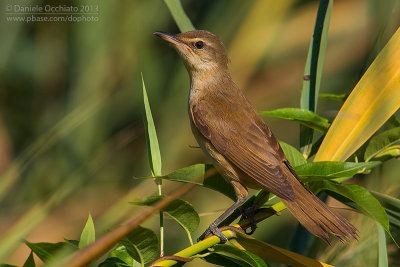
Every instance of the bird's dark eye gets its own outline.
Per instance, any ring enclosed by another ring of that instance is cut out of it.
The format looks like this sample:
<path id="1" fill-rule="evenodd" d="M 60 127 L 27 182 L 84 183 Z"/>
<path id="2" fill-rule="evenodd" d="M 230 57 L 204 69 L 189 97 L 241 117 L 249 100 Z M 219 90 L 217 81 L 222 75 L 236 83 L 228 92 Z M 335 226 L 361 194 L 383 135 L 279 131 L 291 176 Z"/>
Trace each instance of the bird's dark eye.
<path id="1" fill-rule="evenodd" d="M 202 49 L 204 47 L 204 43 L 202 41 L 198 41 L 194 44 L 197 49 Z"/>

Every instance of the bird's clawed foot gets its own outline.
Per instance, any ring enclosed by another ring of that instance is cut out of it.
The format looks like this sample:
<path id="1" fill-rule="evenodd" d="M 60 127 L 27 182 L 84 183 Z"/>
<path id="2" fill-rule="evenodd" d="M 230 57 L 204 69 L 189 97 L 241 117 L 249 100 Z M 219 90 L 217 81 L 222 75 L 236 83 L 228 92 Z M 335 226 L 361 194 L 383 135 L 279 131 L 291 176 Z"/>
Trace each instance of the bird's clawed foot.
<path id="1" fill-rule="evenodd" d="M 212 234 L 217 236 L 220 238 L 221 242 L 221 243 L 225 243 L 229 240 L 228 239 L 225 235 L 224 236 L 219 228 L 213 222 L 208 228 L 197 240 L 197 242 L 199 242 L 203 240 L 208 237 L 208 236 Z"/>
<path id="2" fill-rule="evenodd" d="M 248 219 L 250 224 L 251 230 L 250 232 L 246 232 L 247 235 L 250 235 L 254 233 L 257 228 L 257 225 L 255 219 L 255 215 L 256 211 L 254 206 L 253 206 L 246 209 L 242 210 L 242 216 L 240 220 L 238 221 L 242 221 Z"/>

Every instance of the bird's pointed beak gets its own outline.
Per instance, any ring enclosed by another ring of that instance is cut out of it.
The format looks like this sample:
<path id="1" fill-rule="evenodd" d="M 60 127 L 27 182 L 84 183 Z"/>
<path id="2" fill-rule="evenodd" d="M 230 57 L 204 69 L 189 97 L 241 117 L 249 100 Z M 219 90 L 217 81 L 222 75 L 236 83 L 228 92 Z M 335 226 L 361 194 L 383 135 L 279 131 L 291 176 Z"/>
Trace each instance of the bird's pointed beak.
<path id="1" fill-rule="evenodd" d="M 175 37 L 175 35 L 173 34 L 168 33 L 164 32 L 154 32 L 153 34 L 172 44 L 176 47 L 182 47 L 189 48 L 187 44 L 184 42 Z"/>

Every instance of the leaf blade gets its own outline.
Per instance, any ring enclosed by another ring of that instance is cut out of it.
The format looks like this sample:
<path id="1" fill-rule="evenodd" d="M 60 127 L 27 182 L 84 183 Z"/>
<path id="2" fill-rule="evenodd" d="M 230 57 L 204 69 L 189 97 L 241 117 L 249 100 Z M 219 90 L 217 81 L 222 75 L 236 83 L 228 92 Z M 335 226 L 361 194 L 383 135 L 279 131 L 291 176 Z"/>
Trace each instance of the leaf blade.
<path id="1" fill-rule="evenodd" d="M 134 264 L 134 260 L 129 254 L 127 251 L 126 247 L 122 245 L 120 245 L 118 246 L 110 252 L 110 257 L 113 258 L 117 258 L 127 265 L 128 266 L 133 266 Z"/>
<path id="2" fill-rule="evenodd" d="M 95 240 L 95 229 L 93 220 L 90 213 L 89 214 L 87 221 L 81 234 L 78 247 L 81 249 L 82 248 L 94 242 Z"/>
<path id="3" fill-rule="evenodd" d="M 269 111 L 264 111 L 258 112 L 262 115 L 265 115 L 293 121 L 300 123 L 308 127 L 319 131 L 323 133 L 329 129 L 330 125 L 328 119 L 322 117 L 311 111 L 305 109 L 293 108 L 282 108 Z"/>
<path id="4" fill-rule="evenodd" d="M 290 164 L 294 167 L 307 163 L 306 159 L 304 157 L 297 149 L 290 145 L 284 142 L 280 141 L 279 142 L 279 143 L 284 153 Z"/>
<path id="5" fill-rule="evenodd" d="M 343 184 L 334 182 L 332 181 L 326 180 L 313 183 L 312 186 L 314 188 L 318 188 L 317 192 L 324 190 L 333 192 L 345 197 L 345 198 L 349 199 L 360 206 L 366 214 L 381 224 L 386 231 L 390 234 L 388 216 L 385 210 L 380 203 L 368 190 L 361 186 L 353 184 Z"/>
<path id="6" fill-rule="evenodd" d="M 127 251 L 130 256 L 138 262 L 144 264 L 148 263 L 152 261 L 158 257 L 159 253 L 158 239 L 154 232 L 149 229 L 140 226 L 134 230 L 126 236 L 119 243 L 125 246 Z"/>
<path id="7" fill-rule="evenodd" d="M 145 121 L 146 142 L 148 150 L 149 157 L 149 161 L 151 169 L 153 176 L 161 176 L 161 166 L 162 168 L 161 158 L 158 140 L 156 131 L 153 119 L 149 102 L 145 85 L 143 75 L 142 76 L 142 83 L 143 97 L 145 113 L 144 123 Z"/>
<path id="8" fill-rule="evenodd" d="M 33 253 L 32 250 L 29 256 L 25 262 L 23 266 L 24 267 L 36 267 L 35 261 L 34 260 Z"/>
<path id="9" fill-rule="evenodd" d="M 382 226 L 378 223 L 376 223 L 377 227 L 378 237 L 378 267 L 388 267 L 388 257 L 386 245 L 386 239 L 385 232 Z"/>
<path id="10" fill-rule="evenodd" d="M 198 214 L 190 203 L 181 199 L 176 199 L 169 204 L 165 208 L 161 210 L 166 213 L 185 229 L 188 232 L 192 232 L 196 230 L 199 224 L 200 219 Z M 153 205 L 165 197 L 163 196 L 152 196 L 142 199 L 136 200 L 130 203 L 137 205 L 148 206 Z"/>
<path id="11" fill-rule="evenodd" d="M 213 246 L 214 251 L 212 252 L 215 253 L 229 256 L 233 258 L 248 264 L 249 266 L 260 267 L 267 267 L 268 265 L 258 256 L 248 251 L 239 249 L 233 246 L 224 244 L 220 244 Z"/>
<path id="12" fill-rule="evenodd" d="M 358 163 L 352 162 L 343 162 L 323 161 L 318 162 L 314 162 L 306 163 L 302 165 L 295 167 L 296 173 L 301 177 L 321 177 L 332 178 L 351 177 L 365 169 L 370 169 L 380 164 L 380 162 L 362 162 Z"/>
<path id="13" fill-rule="evenodd" d="M 382 152 L 391 145 L 400 142 L 400 127 L 396 127 L 381 133 L 373 137 L 370 141 L 365 151 L 364 156 L 364 161 L 368 161 L 375 157 Z"/>
<path id="14" fill-rule="evenodd" d="M 339 113 L 333 122 L 315 157 L 315 161 L 333 160 L 338 161 L 344 161 L 351 155 L 391 117 L 400 107 L 400 60 L 396 60 L 400 58 L 400 27 L 375 59 L 353 90 L 342 107 Z"/>
<path id="15" fill-rule="evenodd" d="M 332 266 L 321 262 L 317 261 L 313 259 L 290 251 L 255 239 L 247 235 L 237 233 L 237 240 L 245 249 L 258 256 L 265 260 L 271 261 L 288 265 L 293 266 L 298 266 L 321 267 L 321 266 L 328 267 Z"/>
<path id="16" fill-rule="evenodd" d="M 39 258 L 41 261 L 46 262 L 50 259 L 51 259 L 53 255 L 62 249 L 68 244 L 64 242 L 55 243 L 41 242 L 37 243 L 33 243 L 26 241 L 25 242 L 25 243 Z"/>
<path id="17" fill-rule="evenodd" d="M 192 23 L 185 12 L 180 1 L 181 0 L 164 0 L 164 2 L 167 6 L 173 18 L 181 32 L 185 32 L 187 31 L 194 30 L 195 29 Z"/>

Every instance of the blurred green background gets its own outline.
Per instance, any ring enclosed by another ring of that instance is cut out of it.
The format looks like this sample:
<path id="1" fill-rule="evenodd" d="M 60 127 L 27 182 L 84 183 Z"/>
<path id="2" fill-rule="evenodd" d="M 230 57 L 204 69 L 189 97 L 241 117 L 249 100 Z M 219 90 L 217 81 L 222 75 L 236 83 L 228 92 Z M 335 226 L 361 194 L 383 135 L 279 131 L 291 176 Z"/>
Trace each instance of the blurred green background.
<path id="1" fill-rule="evenodd" d="M 163 1 L 111 1 L 89 0 L 51 1 L 5 0 L 1 15 L 0 35 L 0 240 L 6 238 L 31 211 L 33 216 L 22 226 L 21 237 L 33 242 L 59 242 L 64 238 L 77 239 L 89 213 L 93 215 L 98 235 L 144 210 L 128 204 L 132 199 L 154 194 L 156 187 L 152 181 L 135 180 L 134 177 L 150 176 L 142 118 L 141 72 L 144 77 L 159 138 L 164 174 L 191 164 L 207 161 L 200 150 L 192 147 L 197 144 L 192 136 L 187 115 L 188 75 L 176 52 L 152 34 L 155 31 L 179 32 Z M 220 36 L 228 49 L 232 75 L 252 104 L 259 110 L 269 110 L 281 107 L 298 107 L 305 63 L 319 1 L 226 0 L 212 1 L 182 0 L 183 6 L 196 28 L 208 30 Z M 400 24 L 400 0 L 336 0 L 333 7 L 321 89 L 321 93 L 346 93 L 351 90 L 377 54 Z M 98 7 L 98 22 L 22 22 L 8 21 L 7 4 L 30 6 L 86 5 Z M 366 224 L 361 232 L 361 242 L 365 241 L 363 250 L 350 244 L 350 249 L 338 256 L 339 247 L 333 246 L 318 257 L 323 261 L 335 257 L 340 266 L 363 266 L 377 257 L 366 250 L 376 242 L 371 236 L 376 229 Z M 232 203 L 229 199 L 207 189 L 197 188 L 184 197 L 201 213 L 215 211 L 209 216 L 201 216 L 201 226 L 194 236 L 198 236 L 219 213 Z M 261 224 L 256 234 L 258 238 L 284 247 L 289 244 L 292 232 L 287 230 L 296 226 L 294 219 L 285 211 L 282 216 L 273 218 Z M 395 195 L 399 187 L 397 174 L 400 170 L 398 162 L 392 161 L 360 183 L 371 189 Z M 271 118 L 264 118 L 279 139 L 298 147 L 299 126 L 294 123 Z M 166 220 L 166 254 L 170 254 L 189 245 L 184 233 L 175 222 Z M 321 98 L 318 114 L 333 119 L 341 104 Z M 23 244 L 12 250 L 7 263 L 22 264 L 28 255 L 29 249 Z M 177 184 L 165 182 L 163 191 L 168 194 Z M 157 217 L 144 225 L 157 231 Z M 355 216 L 357 226 L 372 222 Z M 195 261 L 187 266 L 206 266 Z M 356 255 L 360 265 L 353 264 Z"/>

